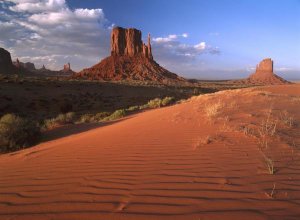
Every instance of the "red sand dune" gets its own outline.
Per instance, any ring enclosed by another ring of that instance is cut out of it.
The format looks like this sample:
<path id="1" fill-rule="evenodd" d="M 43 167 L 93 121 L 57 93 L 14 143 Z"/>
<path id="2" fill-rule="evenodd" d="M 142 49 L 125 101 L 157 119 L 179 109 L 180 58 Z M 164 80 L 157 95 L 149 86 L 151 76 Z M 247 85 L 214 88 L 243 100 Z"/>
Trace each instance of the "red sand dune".
<path id="1" fill-rule="evenodd" d="M 300 215 L 300 163 L 299 156 L 300 137 L 299 124 L 290 127 L 278 121 L 276 135 L 268 140 L 268 147 L 260 149 L 259 140 L 255 135 L 261 123 L 272 108 L 272 117 L 279 117 L 282 112 L 288 112 L 298 124 L 300 120 L 300 85 L 286 85 L 281 86 L 225 91 L 196 97 L 175 106 L 153 110 L 126 118 L 119 122 L 74 135 L 52 141 L 18 152 L 0 156 L 0 219 L 151 219 L 297 219 Z M 276 174 L 269 174 L 263 154 L 275 162 Z M 212 106 L 216 107 L 217 111 L 209 111 Z"/>

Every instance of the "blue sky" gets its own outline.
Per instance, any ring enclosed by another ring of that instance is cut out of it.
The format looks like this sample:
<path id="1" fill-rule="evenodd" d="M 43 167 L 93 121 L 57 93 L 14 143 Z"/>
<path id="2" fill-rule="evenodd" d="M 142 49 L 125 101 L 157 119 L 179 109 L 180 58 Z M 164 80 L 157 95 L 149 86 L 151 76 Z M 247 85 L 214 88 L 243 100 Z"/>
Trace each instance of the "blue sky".
<path id="1" fill-rule="evenodd" d="M 142 30 L 144 36 L 151 32 L 152 37 L 154 58 L 163 66 L 185 77 L 202 79 L 206 78 L 213 79 L 238 78 L 245 77 L 254 71 L 255 65 L 264 58 L 271 57 L 274 61 L 276 73 L 284 77 L 290 79 L 300 78 L 300 0 L 154 0 L 67 0 L 12 0 L 8 1 L 0 1 L 0 13 L 7 15 L 7 19 L 0 18 L 0 33 L 6 32 L 11 41 L 0 39 L 0 45 L 12 50 L 12 54 L 26 61 L 32 57 L 37 65 L 45 64 L 54 69 L 59 69 L 63 63 L 70 61 L 75 70 L 93 65 L 109 54 L 109 34 L 112 26 L 134 27 Z M 17 28 L 25 33 L 16 33 L 12 28 Z M 26 41 L 28 48 L 17 41 Z M 12 19 L 16 20 L 15 24 L 8 24 Z M 24 39 L 26 36 L 32 38 L 30 42 Z M 53 32 L 59 32 L 59 38 Z M 59 46 L 54 45 L 60 39 Z M 51 54 L 45 54 L 45 49 Z M 11 30 L 7 27 L 11 25 Z"/>

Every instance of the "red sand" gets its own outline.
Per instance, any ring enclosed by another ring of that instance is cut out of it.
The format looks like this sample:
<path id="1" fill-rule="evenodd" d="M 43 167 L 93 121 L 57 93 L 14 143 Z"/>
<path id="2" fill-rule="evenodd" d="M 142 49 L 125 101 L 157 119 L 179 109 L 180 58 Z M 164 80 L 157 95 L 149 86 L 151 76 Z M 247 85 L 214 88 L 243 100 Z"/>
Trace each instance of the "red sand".
<path id="1" fill-rule="evenodd" d="M 52 141 L 18 152 L 0 156 L 0 219 L 146 219 L 297 219 L 300 215 L 300 162 L 299 158 L 300 134 L 299 126 L 300 118 L 300 84 L 279 86 L 218 92 L 220 93 L 195 97 L 181 104 L 134 115 L 119 122 L 74 135 Z M 293 116 L 293 121 L 297 123 L 291 128 L 278 122 L 276 135 L 270 139 L 268 147 L 260 150 L 257 137 L 245 133 L 244 126 L 252 126 L 253 132 L 257 130 L 271 107 L 274 117 L 278 117 L 284 110 Z M 276 171 L 273 175 L 269 174 L 263 154 L 274 160 Z M 215 103 L 223 105 L 216 114 L 209 119 L 205 112 Z"/>

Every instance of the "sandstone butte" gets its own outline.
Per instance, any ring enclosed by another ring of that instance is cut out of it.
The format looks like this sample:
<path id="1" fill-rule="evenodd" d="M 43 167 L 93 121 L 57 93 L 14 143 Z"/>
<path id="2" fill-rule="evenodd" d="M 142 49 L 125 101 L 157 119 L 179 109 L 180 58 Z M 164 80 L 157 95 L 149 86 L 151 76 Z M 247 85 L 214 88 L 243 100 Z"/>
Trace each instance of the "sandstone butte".
<path id="1" fill-rule="evenodd" d="M 259 63 L 256 68 L 256 72 L 250 75 L 250 77 L 246 80 L 249 82 L 255 84 L 271 85 L 274 84 L 287 84 L 291 83 L 287 81 L 275 74 L 273 70 L 273 60 L 270 58 L 266 58 Z"/>
<path id="2" fill-rule="evenodd" d="M 162 67 L 153 59 L 150 34 L 148 36 L 147 46 L 142 40 L 142 35 L 141 31 L 133 28 L 126 29 L 121 27 L 116 27 L 112 30 L 111 37 L 111 55 L 92 67 L 85 69 L 78 73 L 74 74 L 74 78 L 83 78 L 97 80 L 137 80 L 145 81 L 146 80 L 162 82 L 175 81 L 185 81 L 184 79 L 169 71 Z"/>

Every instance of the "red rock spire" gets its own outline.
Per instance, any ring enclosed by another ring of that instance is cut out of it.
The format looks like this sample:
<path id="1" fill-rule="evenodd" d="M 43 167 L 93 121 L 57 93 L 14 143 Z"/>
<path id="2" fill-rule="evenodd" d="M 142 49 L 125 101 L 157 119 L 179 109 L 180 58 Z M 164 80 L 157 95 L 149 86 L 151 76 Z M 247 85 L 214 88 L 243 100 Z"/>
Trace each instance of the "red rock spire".
<path id="1" fill-rule="evenodd" d="M 151 41 L 151 37 L 149 32 L 148 37 L 148 58 L 152 60 L 153 58 L 152 54 Z"/>
<path id="2" fill-rule="evenodd" d="M 145 58 L 153 59 L 152 55 L 150 39 L 150 35 L 148 35 L 148 45 L 146 46 L 142 41 L 142 35 L 141 31 L 133 28 L 125 29 L 120 27 L 116 27 L 112 30 L 111 39 L 111 55 L 114 56 L 131 56 L 129 57 L 136 56 L 142 54 Z"/>

